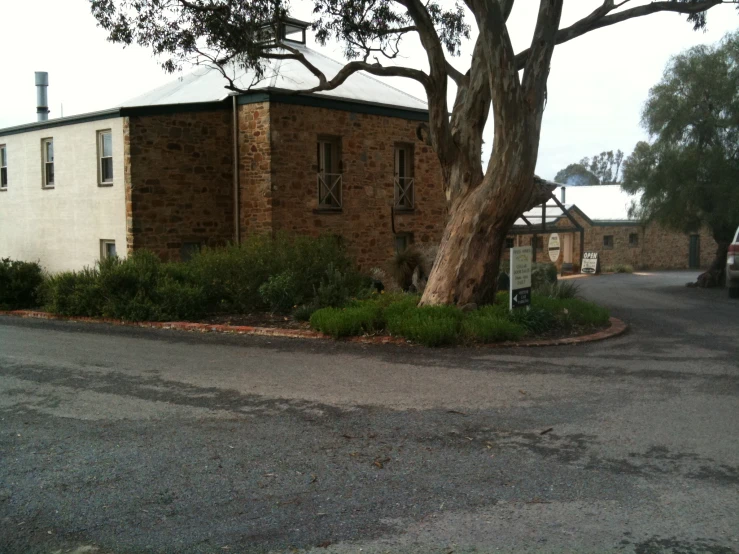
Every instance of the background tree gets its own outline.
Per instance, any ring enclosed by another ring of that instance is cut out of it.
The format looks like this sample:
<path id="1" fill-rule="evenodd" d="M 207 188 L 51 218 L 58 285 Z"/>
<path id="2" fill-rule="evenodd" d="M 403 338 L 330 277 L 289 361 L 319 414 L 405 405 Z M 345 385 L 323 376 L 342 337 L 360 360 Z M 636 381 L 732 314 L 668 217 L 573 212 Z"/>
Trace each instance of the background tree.
<path id="1" fill-rule="evenodd" d="M 555 177 L 556 182 L 574 186 L 614 184 L 619 182 L 619 174 L 624 155 L 620 149 L 615 152 L 611 151 L 603 152 L 591 158 L 584 157 L 579 163 L 570 164 L 564 169 L 559 171 Z"/>
<path id="2" fill-rule="evenodd" d="M 529 48 L 515 54 L 506 25 L 516 0 L 465 0 L 452 5 L 435 0 L 313 0 L 313 28 L 320 44 L 333 39 L 344 45 L 344 54 L 351 60 L 335 76 L 327 76 L 307 60 L 300 50 L 270 39 L 269 25 L 289 12 L 289 5 L 281 0 L 90 0 L 93 14 L 115 43 L 146 45 L 165 59 L 165 68 L 172 71 L 186 61 L 206 61 L 222 69 L 230 89 L 240 91 L 225 69 L 229 63 L 261 72 L 267 59 L 289 59 L 299 62 L 315 75 L 318 84 L 305 93 L 335 89 L 358 70 L 381 76 L 399 76 L 415 80 L 423 86 L 428 100 L 429 122 L 424 134 L 440 161 L 450 216 L 422 300 L 422 304 L 485 303 L 494 299 L 501 253 L 508 230 L 523 211 L 545 199 L 548 191 L 534 179 L 551 57 L 555 46 L 600 28 L 660 12 L 684 13 L 695 28 L 705 27 L 707 11 L 730 0 L 669 0 L 643 3 L 627 1 L 602 0 L 587 17 L 560 29 L 563 0 L 541 0 Z M 404 35 L 416 34 L 426 54 L 427 70 L 380 63 L 398 57 Z M 460 71 L 448 59 L 458 53 L 462 40 L 469 37 L 472 23 L 477 31 L 469 68 Z M 482 133 L 491 112 L 493 117 L 494 143 L 485 173 L 481 161 Z M 451 111 L 446 100 L 449 82 L 456 84 L 456 97 Z"/>
<path id="3" fill-rule="evenodd" d="M 669 64 L 662 79 L 651 91 L 643 113 L 643 124 L 650 134 L 653 143 L 640 142 L 624 164 L 624 188 L 630 192 L 642 191 L 641 203 L 632 210 L 642 218 L 654 220 L 679 231 L 694 232 L 706 225 L 719 246 L 709 276 L 712 281 L 721 283 L 724 276 L 728 246 L 739 223 L 739 89 L 739 32 L 726 36 L 717 46 L 697 46 L 673 58 Z"/>

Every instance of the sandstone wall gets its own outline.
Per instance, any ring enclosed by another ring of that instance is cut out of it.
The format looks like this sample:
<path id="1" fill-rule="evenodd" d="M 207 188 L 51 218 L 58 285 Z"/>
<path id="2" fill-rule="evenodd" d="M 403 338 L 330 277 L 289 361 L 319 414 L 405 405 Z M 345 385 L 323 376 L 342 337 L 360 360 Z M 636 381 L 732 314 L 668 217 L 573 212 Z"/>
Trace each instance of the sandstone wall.
<path id="1" fill-rule="evenodd" d="M 127 192 L 128 245 L 130 249 L 150 249 L 166 260 L 178 260 L 184 242 L 213 246 L 224 244 L 233 239 L 233 201 L 232 197 L 233 159 L 231 112 L 224 110 L 163 115 L 130 117 L 124 141 L 128 147 L 126 178 L 129 185 Z"/>
<path id="2" fill-rule="evenodd" d="M 273 232 L 272 190 L 272 153 L 270 141 L 271 132 L 270 125 L 270 103 L 262 102 L 239 106 L 238 112 L 239 138 L 240 209 L 240 233 L 243 238 L 251 233 Z"/>
<path id="3" fill-rule="evenodd" d="M 362 268 L 387 267 L 395 252 L 395 243 L 391 225 L 391 210 L 394 200 L 394 147 L 397 142 L 414 146 L 415 209 L 408 213 L 396 213 L 395 226 L 396 233 L 411 233 L 416 244 L 438 244 L 445 225 L 446 211 L 440 166 L 435 152 L 415 137 L 418 122 L 398 118 L 303 106 L 273 103 L 269 107 L 271 126 L 271 177 L 272 229 L 314 235 L 325 233 L 343 236 L 349 250 Z M 319 210 L 317 196 L 317 142 L 319 135 L 335 137 L 340 141 L 343 179 L 342 186 L 342 210 L 330 212 Z M 257 228 L 264 224 L 257 218 Z"/>

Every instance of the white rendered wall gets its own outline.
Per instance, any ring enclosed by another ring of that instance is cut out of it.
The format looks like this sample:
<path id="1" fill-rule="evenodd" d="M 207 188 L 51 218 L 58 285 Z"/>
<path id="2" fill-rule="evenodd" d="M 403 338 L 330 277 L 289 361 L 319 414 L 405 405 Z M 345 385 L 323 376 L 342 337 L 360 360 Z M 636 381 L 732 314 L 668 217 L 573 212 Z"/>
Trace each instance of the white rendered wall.
<path id="1" fill-rule="evenodd" d="M 122 257 L 126 255 L 126 228 L 123 149 L 123 118 L 118 117 L 90 122 L 80 123 L 4 136 L 0 133 L 0 144 L 7 147 L 8 189 L 0 192 L 0 258 L 8 257 L 15 260 L 38 261 L 49 273 L 95 265 L 100 256 L 100 239 L 115 240 L 118 255 Z M 113 148 L 113 186 L 98 186 L 98 163 L 97 130 L 112 130 Z M 54 138 L 55 182 L 53 189 L 42 189 L 42 164 L 41 141 L 45 138 Z"/>

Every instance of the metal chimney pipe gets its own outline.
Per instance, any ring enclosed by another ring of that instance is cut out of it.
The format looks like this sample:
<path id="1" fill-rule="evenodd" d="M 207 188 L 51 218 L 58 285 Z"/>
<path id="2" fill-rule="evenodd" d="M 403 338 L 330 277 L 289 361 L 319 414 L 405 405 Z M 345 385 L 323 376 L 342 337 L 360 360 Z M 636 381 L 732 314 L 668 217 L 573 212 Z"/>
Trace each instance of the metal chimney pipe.
<path id="1" fill-rule="evenodd" d="M 561 203 L 564 204 L 566 203 L 566 197 L 565 186 L 561 186 Z"/>
<path id="2" fill-rule="evenodd" d="M 35 72 L 35 82 L 37 89 L 37 121 L 44 121 L 48 120 L 48 114 L 49 114 L 47 90 L 48 84 L 48 72 Z"/>

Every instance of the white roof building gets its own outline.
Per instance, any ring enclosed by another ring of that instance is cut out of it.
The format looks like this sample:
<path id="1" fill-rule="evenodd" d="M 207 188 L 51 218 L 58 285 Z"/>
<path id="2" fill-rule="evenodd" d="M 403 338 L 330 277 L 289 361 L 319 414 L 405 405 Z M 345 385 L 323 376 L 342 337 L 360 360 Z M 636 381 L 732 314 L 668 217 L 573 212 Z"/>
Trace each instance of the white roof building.
<path id="1" fill-rule="evenodd" d="M 132 107 L 217 102 L 222 101 L 235 93 L 226 88 L 227 81 L 218 69 L 212 66 L 202 66 L 189 74 L 123 103 L 121 107 Z M 317 97 L 423 111 L 428 111 L 427 103 L 389 84 L 392 79 L 372 76 L 364 72 L 356 72 L 336 89 L 312 93 Z M 239 68 L 232 64 L 226 68 L 227 75 L 234 79 L 235 87 L 252 92 L 294 93 L 317 86 L 320 81 L 303 64 L 295 60 L 268 60 L 263 78 L 258 81 L 255 71 Z M 291 44 L 292 48 L 300 51 L 306 59 L 330 79 L 345 65 L 301 44 Z"/>

